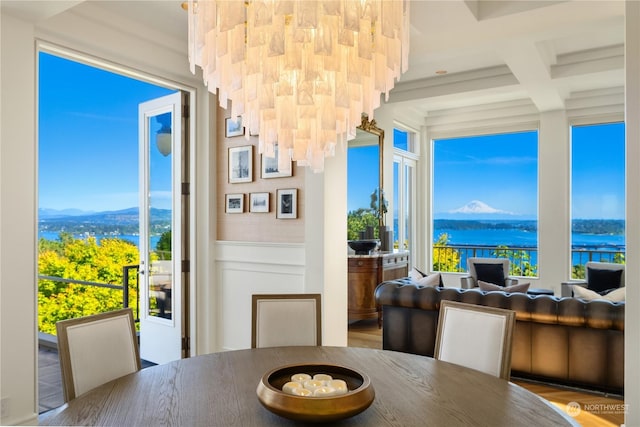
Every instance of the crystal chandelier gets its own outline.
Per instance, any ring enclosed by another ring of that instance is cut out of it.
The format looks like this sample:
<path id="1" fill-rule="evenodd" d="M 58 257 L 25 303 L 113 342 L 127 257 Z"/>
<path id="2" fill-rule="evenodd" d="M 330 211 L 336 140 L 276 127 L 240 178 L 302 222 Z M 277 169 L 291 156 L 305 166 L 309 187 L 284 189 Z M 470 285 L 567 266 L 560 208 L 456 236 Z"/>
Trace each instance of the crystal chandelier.
<path id="1" fill-rule="evenodd" d="M 395 82 L 407 68 L 409 45 L 409 0 L 332 0 L 316 1 L 294 0 L 188 0 L 189 60 L 193 74 L 197 65 L 201 67 L 204 80 L 210 91 L 218 95 L 220 106 L 226 109 L 231 100 L 231 117 L 241 116 L 248 135 L 259 135 L 259 152 L 273 158 L 278 147 L 279 166 L 288 169 L 292 159 L 314 171 L 323 171 L 325 156 L 334 155 L 335 146 L 355 137 L 355 129 L 361 122 L 362 113 L 373 118 L 373 110 L 379 106 L 382 92 L 387 97 Z"/>

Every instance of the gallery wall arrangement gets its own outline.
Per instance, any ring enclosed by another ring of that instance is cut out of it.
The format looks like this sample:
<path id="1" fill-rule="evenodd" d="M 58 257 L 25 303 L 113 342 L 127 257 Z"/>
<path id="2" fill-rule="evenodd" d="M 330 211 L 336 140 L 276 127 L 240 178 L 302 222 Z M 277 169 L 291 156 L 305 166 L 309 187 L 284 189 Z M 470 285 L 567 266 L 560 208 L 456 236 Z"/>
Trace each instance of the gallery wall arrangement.
<path id="1" fill-rule="evenodd" d="M 218 131 L 217 158 L 217 185 L 219 201 L 217 211 L 217 232 L 219 240 L 300 243 L 304 242 L 304 207 L 302 202 L 304 191 L 304 168 L 300 168 L 292 161 L 289 168 L 279 168 L 277 157 L 277 145 L 274 158 L 259 153 L 258 135 L 248 135 L 239 117 L 233 118 L 228 116 L 228 110 L 218 109 L 218 123 L 224 123 L 224 127 Z"/>

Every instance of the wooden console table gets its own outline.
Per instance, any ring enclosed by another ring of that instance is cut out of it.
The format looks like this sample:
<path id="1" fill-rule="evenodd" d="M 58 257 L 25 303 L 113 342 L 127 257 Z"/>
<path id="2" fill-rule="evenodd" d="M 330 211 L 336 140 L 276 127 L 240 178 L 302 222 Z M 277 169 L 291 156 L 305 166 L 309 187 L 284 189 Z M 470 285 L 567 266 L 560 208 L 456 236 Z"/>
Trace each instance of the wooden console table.
<path id="1" fill-rule="evenodd" d="M 383 281 L 396 279 L 408 276 L 408 265 L 409 251 L 400 252 L 385 252 L 368 255 L 349 255 L 348 260 L 348 320 L 350 321 L 374 318 L 378 318 L 378 314 L 374 294 L 376 286 Z"/>

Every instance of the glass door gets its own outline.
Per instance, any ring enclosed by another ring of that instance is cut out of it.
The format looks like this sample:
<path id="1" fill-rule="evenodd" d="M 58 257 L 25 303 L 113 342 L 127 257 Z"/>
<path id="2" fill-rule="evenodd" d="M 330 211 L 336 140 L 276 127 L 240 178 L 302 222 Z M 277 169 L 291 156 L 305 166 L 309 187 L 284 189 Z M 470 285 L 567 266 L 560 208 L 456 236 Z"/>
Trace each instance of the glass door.
<path id="1" fill-rule="evenodd" d="M 183 250 L 182 231 L 182 199 L 181 195 L 183 131 L 181 92 L 176 93 L 140 104 L 139 108 L 140 152 L 140 300 L 140 354 L 142 359 L 161 364 L 183 357 L 184 324 L 183 320 L 185 297 L 182 269 Z"/>

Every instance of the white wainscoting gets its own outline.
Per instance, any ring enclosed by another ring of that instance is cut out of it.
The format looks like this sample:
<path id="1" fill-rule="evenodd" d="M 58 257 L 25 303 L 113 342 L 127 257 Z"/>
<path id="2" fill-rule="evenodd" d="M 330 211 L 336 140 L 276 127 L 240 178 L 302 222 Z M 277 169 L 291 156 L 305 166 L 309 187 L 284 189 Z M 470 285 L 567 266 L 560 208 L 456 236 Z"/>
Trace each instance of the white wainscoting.
<path id="1" fill-rule="evenodd" d="M 305 293 L 305 248 L 303 244 L 290 244 L 217 241 L 216 245 L 217 281 L 216 303 L 219 321 L 217 327 L 219 342 L 223 350 L 233 350 L 251 347 L 251 295 L 261 293 Z"/>

